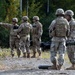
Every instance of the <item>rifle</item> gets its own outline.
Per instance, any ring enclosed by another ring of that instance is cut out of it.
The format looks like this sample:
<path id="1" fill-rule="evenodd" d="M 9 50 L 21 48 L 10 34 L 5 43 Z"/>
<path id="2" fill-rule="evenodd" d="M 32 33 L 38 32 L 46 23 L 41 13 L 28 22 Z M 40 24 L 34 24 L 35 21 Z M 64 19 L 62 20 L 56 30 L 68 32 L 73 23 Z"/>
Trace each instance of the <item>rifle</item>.
<path id="1" fill-rule="evenodd" d="M 75 45 L 75 40 L 66 40 L 66 46 Z"/>

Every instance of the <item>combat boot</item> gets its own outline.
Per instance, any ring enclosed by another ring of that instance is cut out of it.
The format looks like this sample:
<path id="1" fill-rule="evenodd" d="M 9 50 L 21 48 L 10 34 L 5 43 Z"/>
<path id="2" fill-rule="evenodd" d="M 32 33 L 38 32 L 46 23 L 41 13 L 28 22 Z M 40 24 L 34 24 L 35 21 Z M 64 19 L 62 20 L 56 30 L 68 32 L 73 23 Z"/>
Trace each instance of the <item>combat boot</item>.
<path id="1" fill-rule="evenodd" d="M 56 70 L 56 69 L 55 65 L 51 65 L 53 66 L 48 67 L 48 69 Z"/>
<path id="2" fill-rule="evenodd" d="M 18 50 L 17 53 L 18 58 L 19 58 L 21 54 L 20 50 Z"/>
<path id="3" fill-rule="evenodd" d="M 50 69 L 57 70 L 58 68 L 56 60 L 52 62 L 53 64 L 50 68 Z"/>
<path id="4" fill-rule="evenodd" d="M 39 52 L 39 54 L 38 58 L 41 58 L 41 52 Z"/>
<path id="5" fill-rule="evenodd" d="M 54 64 L 47 69 L 59 70 L 58 69 L 57 65 L 54 65 Z"/>
<path id="6" fill-rule="evenodd" d="M 10 54 L 12 55 L 13 58 L 14 56 L 14 54 Z"/>
<path id="7" fill-rule="evenodd" d="M 14 56 L 14 51 L 15 50 L 11 49 L 11 53 L 12 59 Z"/>
<path id="8" fill-rule="evenodd" d="M 71 64 L 73 65 L 65 70 L 75 70 L 75 64 Z"/>
<path id="9" fill-rule="evenodd" d="M 33 56 L 30 58 L 36 58 L 36 53 L 33 53 Z"/>
<path id="10" fill-rule="evenodd" d="M 27 58 L 30 58 L 30 53 L 27 53 Z"/>
<path id="11" fill-rule="evenodd" d="M 57 70 L 61 70 L 62 65 L 58 65 L 57 68 Z"/>
<path id="12" fill-rule="evenodd" d="M 26 58 L 26 53 L 23 53 L 23 57 Z"/>

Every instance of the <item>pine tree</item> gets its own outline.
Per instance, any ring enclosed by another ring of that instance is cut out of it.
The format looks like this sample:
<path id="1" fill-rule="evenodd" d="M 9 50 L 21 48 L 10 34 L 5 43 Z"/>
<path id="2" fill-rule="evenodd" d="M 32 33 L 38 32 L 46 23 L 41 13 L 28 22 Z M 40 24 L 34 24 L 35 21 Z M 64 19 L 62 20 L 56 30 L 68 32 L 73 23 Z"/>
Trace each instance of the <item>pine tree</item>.
<path id="1" fill-rule="evenodd" d="M 36 0 L 33 0 L 29 2 L 29 17 L 31 18 L 36 15 L 38 16 L 40 13 L 40 8 L 42 7 L 42 3 L 41 5 L 39 0 L 37 3 Z"/>
<path id="2" fill-rule="evenodd" d="M 17 16 L 19 12 L 19 0 L 8 0 L 6 8 L 7 13 L 6 14 L 6 21 L 11 22 L 11 21 L 13 17 L 17 17 Z"/>

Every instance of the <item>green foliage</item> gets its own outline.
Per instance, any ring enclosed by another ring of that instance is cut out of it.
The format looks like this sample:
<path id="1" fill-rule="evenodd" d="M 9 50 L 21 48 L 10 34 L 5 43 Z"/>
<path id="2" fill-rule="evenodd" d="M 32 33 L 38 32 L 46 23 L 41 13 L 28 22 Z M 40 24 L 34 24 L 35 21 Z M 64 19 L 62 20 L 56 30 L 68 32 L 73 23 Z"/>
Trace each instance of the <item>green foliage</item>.
<path id="1" fill-rule="evenodd" d="M 56 16 L 52 14 L 54 13 L 50 13 L 48 16 L 44 15 L 42 17 L 40 20 L 42 22 L 43 26 L 43 32 L 42 41 L 49 41 L 50 40 L 49 35 L 48 31 L 49 33 L 48 29 L 51 22 L 55 17 Z"/>
<path id="2" fill-rule="evenodd" d="M 6 56 L 10 56 L 10 49 L 2 48 L 4 49 L 0 48 L 0 56 L 1 58 L 5 58 Z"/>
<path id="3" fill-rule="evenodd" d="M 19 0 L 8 0 L 9 4 L 8 6 L 8 3 L 7 3 L 6 7 L 7 5 L 6 12 L 7 10 L 6 17 L 6 21 L 11 22 L 11 21 L 13 17 L 17 17 L 17 16 L 19 12 L 18 7 L 19 9 Z"/>
<path id="4" fill-rule="evenodd" d="M 41 5 L 39 1 L 37 3 L 36 0 L 32 0 L 30 3 L 29 8 L 29 17 L 31 18 L 36 15 L 39 15 L 40 13 L 40 8 L 42 7 L 42 3 Z"/>
<path id="5" fill-rule="evenodd" d="M 8 30 L 2 27 L 0 27 L 0 46 L 5 47 L 9 47 L 9 34 Z"/>
<path id="6" fill-rule="evenodd" d="M 5 0 L 0 0 L 0 22 L 2 19 L 5 20 L 6 14 L 6 4 Z"/>

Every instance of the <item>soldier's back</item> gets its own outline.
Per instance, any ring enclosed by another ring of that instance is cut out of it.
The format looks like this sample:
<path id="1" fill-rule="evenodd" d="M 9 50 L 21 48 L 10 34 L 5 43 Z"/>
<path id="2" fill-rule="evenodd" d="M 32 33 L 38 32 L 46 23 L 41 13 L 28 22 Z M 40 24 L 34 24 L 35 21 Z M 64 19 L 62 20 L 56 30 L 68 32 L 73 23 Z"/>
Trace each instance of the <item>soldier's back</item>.
<path id="1" fill-rule="evenodd" d="M 67 20 L 65 18 L 61 17 L 60 17 L 56 19 L 55 30 L 55 36 L 60 37 L 66 37 L 67 29 L 68 25 L 67 27 L 68 23 L 67 25 Z"/>

